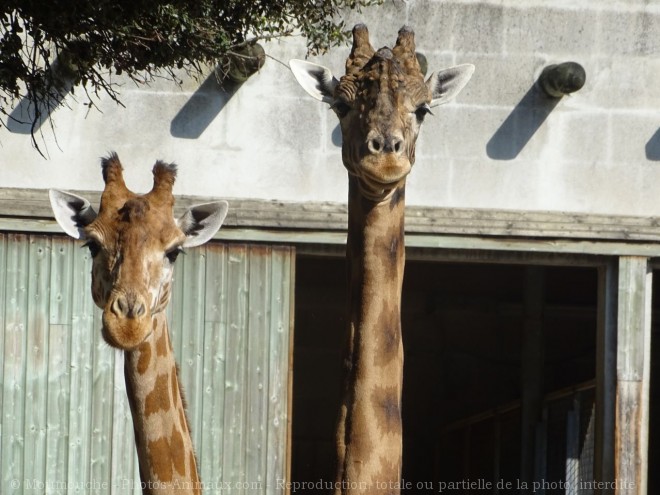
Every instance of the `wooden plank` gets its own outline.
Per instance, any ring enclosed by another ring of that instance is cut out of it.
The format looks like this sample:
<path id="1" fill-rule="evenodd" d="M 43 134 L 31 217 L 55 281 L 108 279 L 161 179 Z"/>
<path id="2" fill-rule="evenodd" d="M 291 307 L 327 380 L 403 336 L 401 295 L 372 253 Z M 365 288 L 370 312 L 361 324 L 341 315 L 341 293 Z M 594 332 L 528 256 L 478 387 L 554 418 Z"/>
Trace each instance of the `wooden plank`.
<path id="1" fill-rule="evenodd" d="M 7 251 L 7 235 L 0 232 L 0 356 L 2 357 L 0 365 L 0 433 L 1 429 L 2 421 L 5 417 L 3 409 L 3 404 L 5 384 L 4 379 L 4 362 L 6 361 L 5 350 L 5 334 L 6 328 L 5 315 L 6 311 L 5 307 L 6 295 Z M 4 471 L 2 442 L 0 438 L 0 473 L 3 473 Z M 0 474 L 0 482 L 5 482 L 4 477 Z"/>
<path id="2" fill-rule="evenodd" d="M 70 238 L 59 236 L 51 236 L 50 288 L 47 381 L 48 390 L 46 400 L 37 402 L 44 405 L 47 412 L 46 455 L 46 480 L 65 480 L 67 471 L 66 460 L 68 456 L 68 446 L 70 401 L 69 376 L 72 298 L 68 295 L 73 282 L 73 255 L 74 243 Z"/>
<path id="3" fill-rule="evenodd" d="M 228 247 L 225 243 L 212 242 L 206 245 L 207 251 L 205 294 L 205 313 L 204 318 L 206 322 L 226 322 L 227 280 Z"/>
<path id="4" fill-rule="evenodd" d="M 36 400 L 35 407 L 45 407 L 47 416 L 46 421 L 47 428 L 46 437 L 46 459 L 45 480 L 66 481 L 68 449 L 70 401 L 69 374 L 71 325 L 50 324 L 49 328 L 48 343 L 48 390 L 46 399 Z"/>
<path id="5" fill-rule="evenodd" d="M 132 417 L 126 394 L 124 371 L 124 354 L 116 351 L 113 369 L 113 387 L 111 392 L 112 408 L 112 424 L 108 434 L 110 438 L 111 453 L 110 470 L 111 475 L 110 484 L 110 493 L 120 495 L 132 493 L 136 495 L 141 494 L 139 472 Z"/>
<path id="6" fill-rule="evenodd" d="M 644 347 L 647 337 L 646 332 L 650 325 L 650 298 L 652 273 L 649 268 L 647 259 L 639 257 L 623 257 L 619 261 L 618 347 L 617 352 L 617 376 L 619 380 L 634 381 L 643 381 L 646 368 L 645 364 L 649 350 Z"/>
<path id="7" fill-rule="evenodd" d="M 51 236 L 53 246 L 51 250 L 51 274 L 49 310 L 50 316 L 49 320 L 52 325 L 65 325 L 70 323 L 71 317 L 72 298 L 68 297 L 72 282 L 73 274 L 73 250 L 82 248 L 81 243 L 75 243 L 72 239 L 61 236 Z"/>
<path id="8" fill-rule="evenodd" d="M 6 236 L 5 275 L 6 286 L 3 312 L 5 321 L 4 330 L 2 421 L 2 438 L 0 438 L 0 448 L 2 452 L 2 489 L 9 487 L 8 493 L 22 493 L 22 483 L 24 479 L 24 456 L 23 441 L 25 418 L 25 391 L 27 343 L 26 333 L 28 296 L 26 285 L 29 263 L 29 242 L 27 236 L 10 234 Z M 16 487 L 11 481 L 19 480 L 21 487 Z"/>
<path id="9" fill-rule="evenodd" d="M 47 236 L 33 236 L 29 237 L 27 292 L 27 324 L 25 331 L 27 340 L 25 393 L 24 456 L 24 475 L 26 480 L 31 480 L 37 483 L 45 483 L 46 459 L 46 438 L 47 412 L 45 407 L 27 407 L 28 404 L 39 404 L 43 397 L 47 395 L 48 363 L 48 328 L 51 243 Z"/>
<path id="10" fill-rule="evenodd" d="M 119 353 L 107 345 L 100 337 L 101 313 L 100 309 L 95 308 L 92 315 L 93 334 L 97 337 L 92 348 L 92 366 L 90 372 L 92 382 L 91 399 L 91 434 L 89 452 L 90 481 L 97 483 L 109 483 L 113 481 L 112 464 L 112 436 L 118 434 L 123 436 L 125 432 L 114 430 L 114 390 L 115 356 Z"/>
<path id="11" fill-rule="evenodd" d="M 278 334 L 281 327 L 283 347 L 286 351 L 288 356 L 288 363 L 281 359 L 282 373 L 287 373 L 286 391 L 287 395 L 285 418 L 286 428 L 283 428 L 280 434 L 280 444 L 285 443 L 286 456 L 285 457 L 284 476 L 278 479 L 291 480 L 292 467 L 293 411 L 294 347 L 295 317 L 296 251 L 296 247 L 281 247 L 284 254 L 284 260 L 282 274 L 282 316 L 278 325 Z M 289 495 L 291 488 L 285 488 L 285 494 Z M 285 303 L 288 297 L 288 305 Z"/>
<path id="12" fill-rule="evenodd" d="M 467 251 L 477 262 L 487 257 L 503 257 L 508 252 L 523 252 L 540 259 L 547 258 L 549 262 L 543 264 L 563 264 L 567 255 L 578 260 L 582 264 L 593 265 L 593 256 L 660 256 L 660 246 L 657 240 L 582 239 L 566 235 L 561 238 L 549 239 L 542 236 L 512 237 L 480 235 L 454 235 L 450 233 L 432 234 L 408 233 L 406 237 L 407 252 L 418 249 L 441 250 L 450 258 L 455 251 Z M 266 227 L 262 228 L 223 228 L 213 238 L 218 241 L 259 242 L 277 244 L 295 244 L 301 254 L 309 253 L 320 254 L 329 247 L 341 251 L 345 249 L 346 233 L 342 231 L 306 230 L 295 229 L 293 225 L 288 229 L 270 230 Z M 52 220 L 0 217 L 0 231 L 17 232 L 61 233 L 59 226 Z"/>
<path id="13" fill-rule="evenodd" d="M 211 486 L 222 486 L 222 472 L 225 394 L 225 374 L 227 327 L 227 273 L 228 249 L 224 244 L 210 243 L 207 247 L 205 301 L 205 315 L 203 371 L 203 406 L 200 427 L 204 432 L 197 448 L 200 465 L 201 480 Z"/>
<path id="14" fill-rule="evenodd" d="M 282 480 L 290 480 L 291 454 L 291 446 L 289 441 L 291 437 L 292 380 L 293 360 L 293 318 L 295 267 L 293 247 L 275 247 L 272 254 L 273 260 L 271 304 L 270 353 L 268 388 L 269 405 L 268 410 L 268 453 L 266 475 L 266 493 L 274 495 L 282 493 L 277 488 Z"/>
<path id="15" fill-rule="evenodd" d="M 643 392 L 642 382 L 637 381 L 620 381 L 617 385 L 615 454 L 615 480 L 619 486 L 615 493 L 619 495 L 646 495 L 646 464 L 647 452 L 643 448 L 643 443 L 640 437 L 642 426 L 644 422 L 641 397 Z"/>
<path id="16" fill-rule="evenodd" d="M 175 283 L 184 290 L 178 293 L 182 299 L 181 304 L 176 306 L 181 312 L 182 318 L 175 318 L 177 325 L 170 325 L 170 333 L 180 344 L 179 353 L 175 355 L 180 369 L 180 380 L 187 402 L 187 416 L 191 425 L 202 425 L 203 393 L 203 375 L 205 296 L 204 294 L 206 265 L 205 245 L 190 251 L 175 267 L 177 279 Z M 191 428 L 192 444 L 196 446 L 200 444 L 203 433 L 202 428 L 197 427 Z"/>
<path id="17" fill-rule="evenodd" d="M 46 423 L 47 427 L 46 440 L 46 480 L 66 481 L 66 462 L 68 451 L 70 396 L 70 377 L 69 370 L 71 342 L 71 309 L 73 305 L 70 293 L 73 282 L 73 255 L 74 243 L 70 238 L 61 236 L 51 236 L 50 288 L 48 346 L 48 392 L 45 402 L 36 402 L 35 407 L 44 406 L 47 412 Z"/>
<path id="18" fill-rule="evenodd" d="M 652 272 L 648 259 L 640 257 L 621 257 L 619 261 L 618 294 L 617 365 L 615 450 L 615 480 L 625 486 L 617 488 L 617 493 L 641 495 L 646 493 L 648 458 L 648 431 L 650 363 L 651 306 Z"/>
<path id="19" fill-rule="evenodd" d="M 205 329 L 204 378 L 202 421 L 201 425 L 193 425 L 193 428 L 203 430 L 200 443 L 196 447 L 200 464 L 200 476 L 202 481 L 209 486 L 221 487 L 223 479 L 224 437 L 225 411 L 226 407 L 225 394 L 225 366 L 227 350 L 225 346 L 227 335 L 225 323 L 215 322 L 207 322 Z"/>
<path id="20" fill-rule="evenodd" d="M 91 279 L 91 261 L 88 250 L 78 249 L 73 251 L 74 257 L 73 263 L 74 271 L 73 283 L 67 296 L 72 299 L 71 318 L 70 380 L 69 441 L 66 481 L 74 485 L 68 492 L 85 494 L 84 486 L 90 481 L 90 461 L 92 426 L 92 390 L 93 386 L 92 371 L 94 348 L 101 338 L 100 331 L 100 321 L 95 313 L 90 289 Z"/>
<path id="21" fill-rule="evenodd" d="M 270 342 L 271 320 L 273 309 L 271 304 L 272 290 L 272 259 L 270 246 L 249 246 L 249 272 L 248 337 L 246 397 L 247 402 L 246 447 L 246 456 L 245 477 L 242 481 L 249 487 L 264 486 L 268 455 L 268 406 Z M 255 490 L 245 489 L 241 493 L 250 493 Z"/>
<path id="22" fill-rule="evenodd" d="M 243 481 L 245 465 L 245 436 L 247 416 L 246 389 L 246 368 L 248 325 L 247 321 L 249 266 L 247 245 L 237 245 L 230 248 L 228 255 L 227 325 L 225 383 L 225 407 L 222 469 L 224 482 L 228 483 L 230 487 L 228 493 L 233 494 L 242 493 L 236 487 Z"/>
<path id="23" fill-rule="evenodd" d="M 445 235 L 441 236 L 419 235 L 406 235 L 406 245 L 412 248 L 467 250 L 472 251 L 520 251 L 540 254 L 555 260 L 564 254 L 617 256 L 622 255 L 656 256 L 660 255 L 660 246 L 656 244 L 648 244 L 596 241 L 556 240 L 538 239 L 488 238 L 460 237 Z"/>
<path id="24" fill-rule="evenodd" d="M 406 210 L 406 228 L 407 232 L 485 236 L 548 237 L 565 238 L 660 241 L 660 220 L 656 217 L 644 217 L 561 212 L 425 207 L 410 205 Z M 242 199 L 230 199 L 230 209 L 225 224 L 230 227 L 247 227 L 332 230 L 345 230 L 347 223 L 347 207 L 345 203 L 332 203 L 328 202 L 304 203 Z M 47 219 L 52 217 L 46 190 L 0 188 L 0 216 L 20 218 L 26 217 Z M 211 197 L 177 196 L 175 210 L 177 214 L 191 204 L 217 200 Z M 95 205 L 99 203 L 100 193 L 92 191 L 76 191 L 87 198 Z"/>

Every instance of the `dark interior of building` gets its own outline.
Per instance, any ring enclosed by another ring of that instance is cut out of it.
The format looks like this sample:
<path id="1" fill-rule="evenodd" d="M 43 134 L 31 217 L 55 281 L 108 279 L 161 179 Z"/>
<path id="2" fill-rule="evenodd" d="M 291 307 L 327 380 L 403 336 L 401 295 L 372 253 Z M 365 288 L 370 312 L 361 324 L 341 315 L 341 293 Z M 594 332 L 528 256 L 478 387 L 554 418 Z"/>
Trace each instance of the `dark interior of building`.
<path id="1" fill-rule="evenodd" d="M 538 458 L 538 453 L 523 452 L 523 403 L 530 400 L 525 388 L 536 388 L 530 399 L 536 402 L 536 418 L 541 418 L 542 427 L 535 427 L 536 449 L 544 450 L 543 469 L 547 479 L 566 479 L 567 458 L 578 459 L 579 476 L 588 477 L 589 454 L 593 460 L 593 390 L 596 366 L 597 272 L 596 268 L 414 261 L 407 260 L 402 315 L 405 356 L 403 409 L 404 433 L 403 478 L 417 488 L 415 493 L 437 493 L 438 483 L 463 480 L 510 481 L 512 486 L 503 485 L 498 493 L 517 492 L 515 485 L 525 475 L 524 458 Z M 299 256 L 296 268 L 296 303 L 294 355 L 292 480 L 294 481 L 333 480 L 334 432 L 341 383 L 340 362 L 346 322 L 345 262 L 343 258 Z M 523 341 L 524 329 L 536 331 L 540 338 L 536 342 Z M 575 445 L 566 439 L 568 433 L 577 431 Z M 565 493 L 549 488 L 546 493 Z M 523 354 L 523 345 L 532 351 Z M 524 354 L 534 358 L 522 360 Z"/>
<path id="2" fill-rule="evenodd" d="M 658 341 L 660 337 L 660 321 L 658 316 L 660 309 L 660 271 L 656 270 L 653 274 L 652 318 L 651 351 L 651 369 L 649 403 L 649 438 L 648 461 L 648 493 L 660 493 L 660 472 L 657 468 L 660 462 L 660 345 Z"/>

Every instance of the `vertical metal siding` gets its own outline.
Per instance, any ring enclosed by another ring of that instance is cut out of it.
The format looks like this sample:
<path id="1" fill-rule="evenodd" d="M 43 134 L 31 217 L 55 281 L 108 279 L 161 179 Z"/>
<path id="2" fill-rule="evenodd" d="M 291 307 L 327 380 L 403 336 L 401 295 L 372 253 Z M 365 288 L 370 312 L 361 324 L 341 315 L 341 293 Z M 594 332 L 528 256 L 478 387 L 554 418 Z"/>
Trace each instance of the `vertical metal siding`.
<path id="1" fill-rule="evenodd" d="M 87 250 L 68 238 L 36 235 L 0 234 L 0 385 L 0 493 L 141 493 L 130 413 L 125 395 L 122 354 L 106 345 L 100 337 L 100 311 L 93 303 L 90 291 L 90 261 Z M 293 248 L 213 243 L 191 251 L 177 261 L 173 298 L 168 310 L 173 343 L 188 404 L 188 413 L 206 492 L 265 494 L 281 493 L 278 481 L 286 478 L 290 340 L 294 253 Z"/>

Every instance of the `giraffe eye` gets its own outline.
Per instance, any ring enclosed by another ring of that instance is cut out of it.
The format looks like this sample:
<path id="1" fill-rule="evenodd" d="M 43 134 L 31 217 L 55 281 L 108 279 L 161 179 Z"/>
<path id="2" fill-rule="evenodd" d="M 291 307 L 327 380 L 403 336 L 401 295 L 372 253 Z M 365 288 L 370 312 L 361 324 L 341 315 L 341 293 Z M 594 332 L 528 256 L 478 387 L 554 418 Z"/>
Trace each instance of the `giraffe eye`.
<path id="1" fill-rule="evenodd" d="M 91 257 L 93 258 L 97 256 L 101 249 L 100 245 L 95 241 L 91 240 L 89 240 L 82 246 L 88 248 L 90 252 Z"/>
<path id="2" fill-rule="evenodd" d="M 420 105 L 414 112 L 419 122 L 422 122 L 427 114 L 432 114 L 432 112 L 430 106 L 426 103 Z"/>
<path id="3" fill-rule="evenodd" d="M 343 101 L 338 99 L 330 106 L 335 112 L 340 119 L 346 116 L 351 109 L 350 105 Z"/>
<path id="4" fill-rule="evenodd" d="M 169 251 L 165 254 L 168 259 L 170 263 L 174 263 L 179 255 L 180 254 L 186 254 L 181 246 L 177 246 L 177 247 Z"/>

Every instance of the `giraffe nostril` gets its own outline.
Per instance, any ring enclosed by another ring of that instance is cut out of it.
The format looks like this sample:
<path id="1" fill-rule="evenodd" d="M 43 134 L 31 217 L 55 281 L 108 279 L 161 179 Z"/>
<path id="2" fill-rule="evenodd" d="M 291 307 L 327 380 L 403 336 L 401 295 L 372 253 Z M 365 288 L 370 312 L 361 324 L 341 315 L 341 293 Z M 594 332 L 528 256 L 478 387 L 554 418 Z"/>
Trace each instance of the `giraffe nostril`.
<path id="1" fill-rule="evenodd" d="M 144 303 L 140 302 L 141 303 L 138 303 L 134 309 L 134 313 L 136 317 L 143 317 L 146 312 L 146 307 Z"/>
<path id="2" fill-rule="evenodd" d="M 146 314 L 147 310 L 146 306 L 140 297 L 128 295 L 130 296 L 121 295 L 115 298 L 111 305 L 111 310 L 117 317 L 124 318 L 138 318 L 142 317 Z"/>
<path id="3" fill-rule="evenodd" d="M 124 296 L 119 296 L 112 302 L 111 309 L 114 314 L 118 316 L 126 316 L 129 308 L 128 303 Z"/>
<path id="4" fill-rule="evenodd" d="M 372 138 L 368 139 L 367 144 L 368 149 L 370 153 L 374 154 L 378 154 L 382 152 L 384 145 L 384 141 L 382 136 L 377 136 Z"/>
<path id="5" fill-rule="evenodd" d="M 400 154 L 403 150 L 403 140 L 398 137 L 390 135 L 379 135 L 368 140 L 368 149 L 372 154 L 391 153 Z"/>

